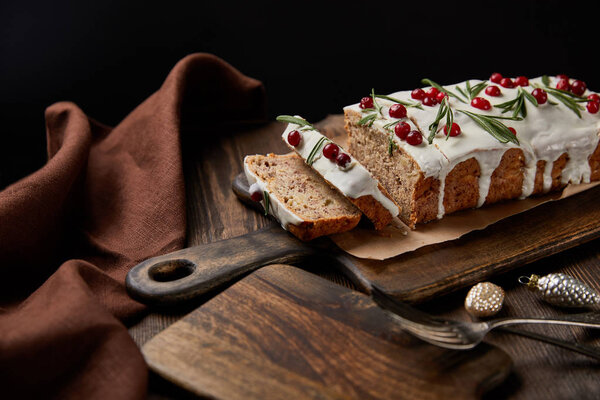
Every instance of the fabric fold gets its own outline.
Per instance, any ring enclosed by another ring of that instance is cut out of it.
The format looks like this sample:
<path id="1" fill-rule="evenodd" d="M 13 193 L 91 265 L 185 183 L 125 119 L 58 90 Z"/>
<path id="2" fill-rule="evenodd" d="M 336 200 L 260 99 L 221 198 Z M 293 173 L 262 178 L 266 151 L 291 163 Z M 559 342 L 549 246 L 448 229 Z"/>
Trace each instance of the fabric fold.
<path id="1" fill-rule="evenodd" d="M 124 282 L 128 269 L 145 259 L 184 247 L 186 230 L 185 193 L 181 147 L 182 123 L 194 126 L 194 135 L 208 134 L 204 127 L 265 119 L 265 94 L 261 82 L 247 77 L 219 58 L 208 54 L 192 54 L 177 63 L 158 90 L 136 108 L 112 129 L 88 117 L 77 105 L 67 102 L 56 103 L 46 110 L 48 161 L 44 167 L 0 192 L 0 312 L 0 380 L 3 396 L 36 397 L 134 399 L 145 397 L 148 369 L 123 323 L 143 312 L 145 307 L 130 298 L 125 291 Z"/>

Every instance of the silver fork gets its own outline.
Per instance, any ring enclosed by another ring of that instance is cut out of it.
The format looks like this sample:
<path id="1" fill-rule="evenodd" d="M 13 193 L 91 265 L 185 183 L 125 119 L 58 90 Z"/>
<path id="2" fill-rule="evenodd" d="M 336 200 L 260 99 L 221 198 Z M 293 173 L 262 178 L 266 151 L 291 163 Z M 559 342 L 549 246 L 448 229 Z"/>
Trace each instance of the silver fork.
<path id="1" fill-rule="evenodd" d="M 391 318 L 400 324 L 403 329 L 415 336 L 434 345 L 451 349 L 471 349 L 481 342 L 487 333 L 493 329 L 500 328 L 508 332 L 526 336 L 552 344 L 596 358 L 600 360 L 600 349 L 580 344 L 572 343 L 526 331 L 503 328 L 510 325 L 525 324 L 551 324 L 577 326 L 592 328 L 600 328 L 600 313 L 592 312 L 551 317 L 529 318 L 502 318 L 480 322 L 463 322 L 435 317 L 420 311 L 406 304 L 392 299 L 373 286 L 371 294 L 375 302 L 386 311 Z"/>

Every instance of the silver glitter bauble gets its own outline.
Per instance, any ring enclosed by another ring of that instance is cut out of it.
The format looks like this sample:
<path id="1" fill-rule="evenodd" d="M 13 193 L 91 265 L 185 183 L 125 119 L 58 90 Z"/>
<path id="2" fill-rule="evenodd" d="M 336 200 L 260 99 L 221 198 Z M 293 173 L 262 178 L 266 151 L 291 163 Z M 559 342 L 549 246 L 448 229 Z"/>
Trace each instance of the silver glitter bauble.
<path id="1" fill-rule="evenodd" d="M 470 289 L 465 300 L 465 308 L 469 314 L 478 317 L 486 317 L 491 316 L 499 312 L 502 307 L 505 295 L 502 288 L 490 282 L 483 282 L 476 285 Z"/>
<path id="2" fill-rule="evenodd" d="M 543 300 L 551 304 L 562 307 L 582 307 L 589 306 L 600 303 L 600 295 L 586 284 L 575 278 L 563 273 L 552 273 L 542 277 L 534 274 L 529 277 L 520 277 L 519 282 L 525 284 L 531 288 L 539 291 Z"/>

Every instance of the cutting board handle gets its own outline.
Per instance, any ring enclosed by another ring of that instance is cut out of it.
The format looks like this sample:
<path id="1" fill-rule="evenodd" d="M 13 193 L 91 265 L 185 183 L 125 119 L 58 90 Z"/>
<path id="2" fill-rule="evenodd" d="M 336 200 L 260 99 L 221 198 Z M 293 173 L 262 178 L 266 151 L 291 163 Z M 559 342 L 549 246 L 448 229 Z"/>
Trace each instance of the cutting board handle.
<path id="1" fill-rule="evenodd" d="M 264 265 L 276 263 L 293 263 L 315 254 L 317 250 L 312 246 L 302 242 L 285 231 L 279 226 L 273 226 L 249 234 L 229 239 L 184 249 L 149 259 L 132 268 L 126 277 L 126 287 L 131 296 L 144 303 L 154 305 L 169 305 L 184 302 L 211 291 Z"/>

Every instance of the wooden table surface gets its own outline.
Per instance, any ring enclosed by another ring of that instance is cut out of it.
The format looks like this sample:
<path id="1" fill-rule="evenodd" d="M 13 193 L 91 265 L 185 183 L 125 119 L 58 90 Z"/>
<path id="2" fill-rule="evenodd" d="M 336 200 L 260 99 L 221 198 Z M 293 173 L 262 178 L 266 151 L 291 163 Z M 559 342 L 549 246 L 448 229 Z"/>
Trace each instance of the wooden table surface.
<path id="1" fill-rule="evenodd" d="M 268 125 L 230 134 L 216 133 L 211 137 L 186 135 L 184 141 L 184 164 L 186 179 L 188 222 L 188 246 L 234 237 L 273 223 L 258 215 L 246 220 L 243 224 L 236 223 L 234 214 L 229 221 L 217 216 L 214 207 L 230 195 L 229 179 L 241 170 L 241 161 L 244 154 L 260 153 L 269 148 L 269 136 L 261 134 L 265 129 L 274 130 L 274 125 Z M 600 398 L 600 362 L 584 356 L 520 336 L 504 333 L 490 333 L 484 341 L 498 346 L 511 356 L 514 362 L 513 372 L 506 381 L 492 392 L 486 394 L 484 398 L 549 399 L 563 399 L 570 398 L 585 399 Z M 506 302 L 499 316 L 525 316 L 552 315 L 557 313 L 556 309 L 540 301 L 536 294 L 517 282 L 518 276 L 556 272 L 564 272 L 583 280 L 596 288 L 600 288 L 600 239 L 587 243 L 496 277 L 490 280 L 506 289 Z M 130 333 L 140 347 L 152 337 L 191 311 L 189 308 L 153 311 L 129 329 Z M 467 288 L 423 304 L 417 307 L 433 314 L 465 320 L 470 319 L 462 307 Z M 575 328 L 545 326 L 519 328 L 600 347 L 600 332 Z M 149 399 L 175 399 L 188 398 L 192 396 L 151 372 L 149 387 Z M 318 263 L 304 267 L 308 270 L 347 287 L 354 288 L 351 282 L 332 268 Z M 223 181 L 222 190 L 208 193 L 202 189 L 209 180 Z M 193 306 L 198 307 L 205 299 L 201 299 Z M 221 148 L 221 154 L 215 153 L 214 148 Z M 208 140 L 212 146 L 206 146 Z M 240 204 L 240 210 L 245 211 Z"/>

